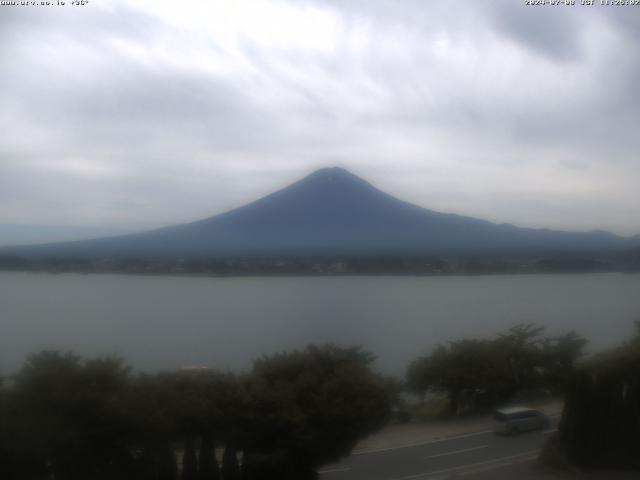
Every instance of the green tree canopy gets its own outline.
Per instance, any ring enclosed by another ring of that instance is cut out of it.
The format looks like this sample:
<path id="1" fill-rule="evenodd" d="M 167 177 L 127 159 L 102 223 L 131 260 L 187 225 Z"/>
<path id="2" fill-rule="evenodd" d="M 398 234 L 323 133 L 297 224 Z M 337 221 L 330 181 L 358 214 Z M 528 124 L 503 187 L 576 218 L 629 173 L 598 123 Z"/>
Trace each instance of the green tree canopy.
<path id="1" fill-rule="evenodd" d="M 613 468 L 629 468 L 640 470 L 640 383 L 640 323 L 636 323 L 637 329 L 633 337 L 620 347 L 594 356 L 572 372 L 565 399 L 565 406 L 559 427 L 558 442 L 562 445 L 570 463 L 582 466 Z"/>
<path id="2" fill-rule="evenodd" d="M 284 480 L 288 478 L 299 480 L 315 477 L 315 469 L 320 465 L 337 460 L 349 453 L 358 440 L 383 426 L 389 417 L 391 396 L 382 378 L 371 371 L 370 367 L 373 357 L 357 348 L 344 349 L 333 346 L 316 347 L 310 346 L 304 350 L 264 357 L 256 361 L 247 385 L 249 401 L 245 419 L 245 449 L 247 462 L 259 463 L 264 467 L 257 470 L 268 471 L 271 463 L 277 464 L 277 474 Z"/>
<path id="3" fill-rule="evenodd" d="M 131 468 L 132 459 L 126 446 L 126 440 L 131 432 L 126 410 L 126 394 L 130 370 L 118 359 L 105 358 L 83 361 L 78 356 L 47 351 L 29 357 L 25 365 L 15 378 L 10 405 L 16 424 L 16 444 L 30 448 L 28 454 L 32 461 L 47 469 L 57 480 L 96 478 L 102 475 L 119 473 L 124 479 Z"/>
<path id="4" fill-rule="evenodd" d="M 464 411 L 484 406 L 488 407 L 509 399 L 522 390 L 529 388 L 557 389 L 564 385 L 577 358 L 581 355 L 586 341 L 574 332 L 556 337 L 543 337 L 544 328 L 529 324 L 522 324 L 514 327 L 492 339 L 464 339 L 437 346 L 429 355 L 418 358 L 409 365 L 406 375 L 406 382 L 410 391 L 422 395 L 429 391 L 446 393 L 449 399 L 451 415 Z"/>

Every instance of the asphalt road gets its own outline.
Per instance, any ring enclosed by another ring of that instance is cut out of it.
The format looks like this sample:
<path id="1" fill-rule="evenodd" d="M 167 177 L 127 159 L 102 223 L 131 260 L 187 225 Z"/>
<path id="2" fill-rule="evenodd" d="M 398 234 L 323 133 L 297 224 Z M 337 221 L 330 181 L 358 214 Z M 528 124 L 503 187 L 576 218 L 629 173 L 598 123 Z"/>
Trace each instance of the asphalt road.
<path id="1" fill-rule="evenodd" d="M 532 468 L 545 441 L 555 431 L 553 427 L 548 430 L 538 431 L 505 437 L 499 436 L 489 430 L 466 434 L 411 446 L 377 450 L 353 455 L 340 463 L 323 468 L 319 471 L 321 480 L 444 480 L 450 478 L 466 478 L 470 480 L 499 479 L 509 480 L 518 479 L 535 479 L 540 477 Z"/>

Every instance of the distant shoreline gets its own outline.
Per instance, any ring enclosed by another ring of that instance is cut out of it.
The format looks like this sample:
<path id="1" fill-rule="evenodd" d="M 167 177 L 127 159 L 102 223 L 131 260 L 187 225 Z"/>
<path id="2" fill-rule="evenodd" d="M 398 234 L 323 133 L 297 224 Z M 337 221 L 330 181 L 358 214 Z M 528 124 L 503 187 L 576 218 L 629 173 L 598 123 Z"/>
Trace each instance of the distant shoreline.
<path id="1" fill-rule="evenodd" d="M 283 276 L 306 277 L 367 276 L 470 276 L 507 274 L 594 273 L 616 272 L 625 273 L 640 272 L 640 255 L 617 253 L 565 253 L 556 253 L 520 255 L 508 254 L 455 256 L 451 255 L 366 255 L 286 256 L 178 258 L 112 257 L 35 257 L 0 254 L 0 271 L 29 271 L 54 274 L 59 273 L 103 273 L 147 275 L 151 276 L 166 275 L 216 277 L 276 277 Z"/>
<path id="2" fill-rule="evenodd" d="M 0 274 L 6 274 L 17 273 L 54 276 L 59 275 L 106 276 L 111 275 L 124 276 L 182 278 L 201 278 L 222 279 L 253 278 L 368 278 L 374 277 L 387 278 L 393 277 L 400 278 L 412 277 L 439 278 L 478 277 L 499 276 L 527 276 L 550 275 L 558 276 L 563 275 L 584 275 L 607 274 L 640 275 L 640 270 L 627 271 L 621 270 L 593 271 L 569 271 L 547 272 L 494 272 L 472 273 L 454 273 L 440 274 L 391 272 L 387 273 L 314 273 L 300 273 L 296 274 L 286 273 L 265 273 L 261 274 L 251 273 L 224 274 L 206 273 L 191 273 L 169 272 L 160 273 L 140 272 L 106 271 L 91 272 L 73 271 L 17 270 L 0 269 Z"/>

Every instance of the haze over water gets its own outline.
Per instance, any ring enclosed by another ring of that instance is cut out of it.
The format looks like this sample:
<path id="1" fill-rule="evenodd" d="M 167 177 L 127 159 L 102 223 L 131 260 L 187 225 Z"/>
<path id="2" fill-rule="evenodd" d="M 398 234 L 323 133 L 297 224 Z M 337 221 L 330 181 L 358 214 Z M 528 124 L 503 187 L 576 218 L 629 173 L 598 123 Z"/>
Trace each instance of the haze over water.
<path id="1" fill-rule="evenodd" d="M 572 275 L 519 275 L 460 277 L 399 277 L 231 278 L 9 273 L 0 273 L 0 304 L 2 308 L 2 333 L 0 337 L 0 372 L 14 372 L 28 354 L 42 349 L 69 349 L 85 355 L 113 354 L 121 356 L 136 369 L 153 370 L 198 365 L 235 369 L 248 368 L 252 359 L 262 354 L 305 346 L 309 343 L 333 342 L 343 346 L 360 345 L 378 355 L 377 368 L 386 373 L 402 375 L 408 362 L 440 342 L 467 337 L 490 336 L 522 321 L 547 325 L 550 335 L 574 329 L 588 338 L 591 351 L 615 345 L 632 333 L 633 321 L 640 318 L 640 275 L 608 274 Z"/>

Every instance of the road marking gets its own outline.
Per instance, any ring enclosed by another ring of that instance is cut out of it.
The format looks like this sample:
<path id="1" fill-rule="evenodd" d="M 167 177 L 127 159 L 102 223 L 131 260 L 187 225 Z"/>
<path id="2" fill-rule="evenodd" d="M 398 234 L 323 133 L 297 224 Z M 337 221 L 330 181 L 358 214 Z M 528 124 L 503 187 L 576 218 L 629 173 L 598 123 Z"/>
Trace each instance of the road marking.
<path id="1" fill-rule="evenodd" d="M 504 462 L 506 461 L 515 459 L 526 456 L 531 456 L 540 453 L 538 449 L 508 456 L 501 457 L 485 461 L 477 462 L 469 464 L 452 467 L 440 470 L 426 472 L 390 479 L 391 480 L 410 480 L 447 473 L 463 470 L 473 469 L 475 467 L 479 467 L 492 464 L 497 468 L 511 464 L 511 462 Z"/>
<path id="2" fill-rule="evenodd" d="M 344 472 L 352 470 L 351 469 L 351 467 L 346 467 L 342 468 L 339 468 L 329 469 L 318 471 L 319 476 L 320 475 L 327 474 Z"/>
<path id="3" fill-rule="evenodd" d="M 481 431 L 465 434 L 432 440 L 407 444 L 391 447 L 370 450 L 362 451 L 357 451 L 352 453 L 353 456 L 357 455 L 361 455 L 385 452 L 390 451 L 427 445 L 460 439 L 466 438 L 493 433 L 493 430 L 484 430 Z"/>
<path id="4" fill-rule="evenodd" d="M 492 430 L 483 430 L 481 431 L 474 432 L 431 440 L 411 443 L 390 447 L 380 448 L 368 450 L 354 451 L 351 455 L 353 456 L 380 453 L 390 451 L 427 445 L 453 440 L 461 439 L 495 432 Z M 561 414 L 553 414 L 548 416 L 551 418 L 556 418 L 561 417 Z"/>
<path id="5" fill-rule="evenodd" d="M 538 458 L 540 452 L 539 451 L 534 454 L 516 459 L 515 459 L 510 462 L 512 465 L 529 462 L 530 461 L 535 459 Z"/>
<path id="6" fill-rule="evenodd" d="M 423 457 L 424 459 L 428 459 L 435 458 L 463 453 L 471 451 L 480 450 L 478 449 L 488 448 L 488 445 L 480 445 L 482 446 L 478 446 L 459 450 L 448 452 L 432 455 Z"/>
<path id="7" fill-rule="evenodd" d="M 541 434 L 545 435 L 550 434 L 556 432 L 557 432 L 558 429 L 556 427 L 555 429 L 551 429 L 547 430 L 541 432 Z"/>
<path id="8" fill-rule="evenodd" d="M 457 475 L 461 476 L 465 476 L 485 472 L 512 465 L 512 462 L 501 462 L 499 463 L 493 463 L 489 465 L 479 467 L 479 468 L 472 469 L 461 472 Z"/>

